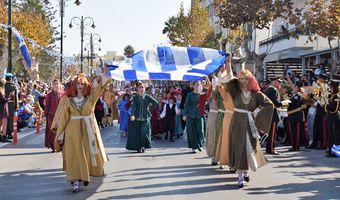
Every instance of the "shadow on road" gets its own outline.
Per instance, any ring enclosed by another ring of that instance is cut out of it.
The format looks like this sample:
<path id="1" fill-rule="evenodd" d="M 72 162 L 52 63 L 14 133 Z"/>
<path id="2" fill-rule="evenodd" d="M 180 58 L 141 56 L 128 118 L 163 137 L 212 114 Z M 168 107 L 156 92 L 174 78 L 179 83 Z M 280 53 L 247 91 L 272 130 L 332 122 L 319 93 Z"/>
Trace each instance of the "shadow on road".
<path id="1" fill-rule="evenodd" d="M 71 183 L 67 183 L 64 171 L 57 169 L 33 169 L 31 170 L 17 171 L 2 173 L 0 173 L 0 193 L 1 195 L 0 199 L 12 200 L 27 199 L 41 200 L 52 199 L 58 200 L 65 199 L 85 199 L 93 195 L 93 191 L 97 190 L 102 183 L 104 178 L 91 177 L 91 182 L 87 188 L 81 186 L 81 190 L 76 194 L 72 193 L 72 188 L 70 184 Z"/>
<path id="2" fill-rule="evenodd" d="M 316 180 L 309 183 L 292 183 L 263 188 L 263 187 L 254 188 L 246 189 L 247 190 L 249 195 L 258 195 L 259 197 L 268 194 L 290 194 L 306 192 L 312 193 L 314 195 L 302 196 L 300 194 L 298 199 L 307 200 L 335 199 L 340 199 L 339 186 L 340 180 L 338 177 L 337 179 L 329 180 Z"/>

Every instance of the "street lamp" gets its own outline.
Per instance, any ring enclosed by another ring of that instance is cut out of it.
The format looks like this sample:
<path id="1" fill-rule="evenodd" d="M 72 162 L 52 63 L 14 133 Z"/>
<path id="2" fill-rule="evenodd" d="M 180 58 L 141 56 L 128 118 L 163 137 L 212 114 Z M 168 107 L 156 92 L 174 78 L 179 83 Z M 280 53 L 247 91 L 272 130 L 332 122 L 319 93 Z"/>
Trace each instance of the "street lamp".
<path id="1" fill-rule="evenodd" d="M 60 80 L 62 83 L 62 77 L 63 77 L 62 73 L 63 67 L 63 34 L 63 19 L 65 14 L 65 8 L 66 2 L 71 1 L 69 0 L 58 0 L 59 2 L 60 10 L 61 26 L 60 25 L 61 29 L 60 35 L 61 33 L 60 40 Z M 74 3 L 78 6 L 82 3 L 78 0 L 77 0 Z M 48 0 L 44 0 L 44 2 L 46 5 L 50 3 L 50 1 Z"/>
<path id="2" fill-rule="evenodd" d="M 79 19 L 79 17 L 73 17 L 70 22 L 69 27 L 71 28 L 75 25 L 78 26 L 80 28 L 81 40 L 81 74 L 83 71 L 83 51 L 84 33 L 84 28 L 91 25 L 91 29 L 92 28 L 94 29 L 95 27 L 93 18 L 89 17 L 85 17 L 85 19 L 82 15 Z M 73 25 L 71 24 L 75 24 Z"/>
<path id="3" fill-rule="evenodd" d="M 93 59 L 95 58 L 94 51 L 98 49 L 100 52 L 101 50 L 101 48 L 99 44 L 98 43 L 94 43 L 98 41 L 100 43 L 102 42 L 101 37 L 98 33 L 92 33 L 90 34 L 86 34 L 84 35 L 85 39 L 85 40 L 89 40 L 89 44 L 88 42 L 85 46 L 85 50 L 86 52 L 88 45 L 90 48 L 90 53 L 88 57 L 91 59 L 91 65 L 93 68 Z"/>
<path id="4" fill-rule="evenodd" d="M 8 63 L 7 72 L 11 73 L 12 71 L 12 47 L 11 49 L 12 45 L 12 13 L 11 9 L 12 5 L 12 1 L 10 0 L 8 0 Z"/>
<path id="5" fill-rule="evenodd" d="M 12 72 L 12 0 L 8 0 L 8 63 L 7 72 Z M 65 2 L 70 0 L 60 0 L 60 2 L 59 2 L 61 6 L 60 10 L 61 12 L 61 46 L 60 51 L 61 55 L 60 74 L 60 80 L 62 80 L 62 56 L 63 50 L 62 46 L 63 40 L 63 17 Z M 79 6 L 81 2 L 78 0 L 76 0 L 75 4 Z M 44 0 L 43 3 L 47 5 L 47 4 L 51 3 L 47 0 Z"/>

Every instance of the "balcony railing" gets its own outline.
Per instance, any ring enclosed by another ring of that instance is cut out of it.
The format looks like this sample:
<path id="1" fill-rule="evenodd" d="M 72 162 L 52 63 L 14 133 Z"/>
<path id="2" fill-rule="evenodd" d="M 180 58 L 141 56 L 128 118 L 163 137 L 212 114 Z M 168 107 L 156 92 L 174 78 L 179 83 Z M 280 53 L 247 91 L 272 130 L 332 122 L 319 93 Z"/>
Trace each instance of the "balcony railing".
<path id="1" fill-rule="evenodd" d="M 290 36 L 291 38 L 293 34 L 302 35 L 307 35 L 307 34 L 294 28 L 295 29 L 288 30 L 290 31 L 282 32 L 274 36 L 264 40 L 260 41 L 259 44 L 260 47 L 266 45 L 277 42 L 282 40 L 289 39 L 290 39 Z"/>

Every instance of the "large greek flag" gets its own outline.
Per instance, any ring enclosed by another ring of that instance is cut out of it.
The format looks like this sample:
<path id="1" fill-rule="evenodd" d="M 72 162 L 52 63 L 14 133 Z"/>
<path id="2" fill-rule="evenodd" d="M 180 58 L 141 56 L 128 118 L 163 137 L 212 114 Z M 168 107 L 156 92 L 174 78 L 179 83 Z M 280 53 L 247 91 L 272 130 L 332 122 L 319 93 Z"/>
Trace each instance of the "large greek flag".
<path id="1" fill-rule="evenodd" d="M 149 50 L 139 51 L 130 58 L 122 62 L 117 66 L 112 66 L 110 70 L 109 74 L 113 79 L 122 81 L 123 80 L 129 81 L 136 80 L 178 80 L 189 81 L 202 80 L 205 75 L 209 75 L 221 66 L 225 61 L 227 55 L 225 52 L 212 49 L 195 47 L 171 47 L 165 46 L 163 47 L 159 47 Z"/>

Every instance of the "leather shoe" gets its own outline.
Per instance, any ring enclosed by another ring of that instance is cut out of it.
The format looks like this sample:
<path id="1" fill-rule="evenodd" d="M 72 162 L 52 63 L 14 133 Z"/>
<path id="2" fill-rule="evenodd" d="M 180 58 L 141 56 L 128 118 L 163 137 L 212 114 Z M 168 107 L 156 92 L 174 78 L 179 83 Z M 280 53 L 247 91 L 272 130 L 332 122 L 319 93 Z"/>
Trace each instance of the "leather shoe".
<path id="1" fill-rule="evenodd" d="M 281 154 L 275 151 L 273 152 L 265 152 L 268 154 L 275 155 L 279 155 Z"/>
<path id="2" fill-rule="evenodd" d="M 295 148 L 291 148 L 287 151 L 293 152 L 291 151 L 297 151 L 297 149 Z"/>
<path id="3" fill-rule="evenodd" d="M 239 181 L 238 186 L 238 188 L 243 188 L 244 186 L 243 181 Z"/>
<path id="4" fill-rule="evenodd" d="M 89 181 L 84 181 L 83 183 L 85 187 L 89 185 Z"/>
<path id="5" fill-rule="evenodd" d="M 307 145 L 306 149 L 315 149 L 316 147 L 317 146 L 312 144 L 308 146 Z"/>
<path id="6" fill-rule="evenodd" d="M 250 181 L 250 177 L 249 176 L 245 176 L 243 177 L 246 182 L 249 182 Z"/>

